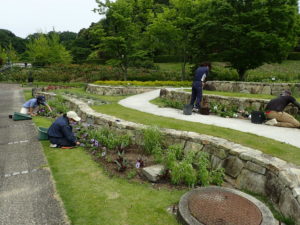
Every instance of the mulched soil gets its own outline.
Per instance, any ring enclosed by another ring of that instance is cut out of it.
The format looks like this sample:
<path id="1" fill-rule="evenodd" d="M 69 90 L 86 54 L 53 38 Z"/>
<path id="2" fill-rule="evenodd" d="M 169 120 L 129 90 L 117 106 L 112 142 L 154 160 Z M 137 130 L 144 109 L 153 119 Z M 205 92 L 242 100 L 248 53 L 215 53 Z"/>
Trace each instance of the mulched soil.
<path id="1" fill-rule="evenodd" d="M 109 176 L 114 177 L 118 177 L 130 180 L 139 183 L 150 183 L 145 177 L 142 173 L 142 168 L 150 166 L 156 164 L 154 160 L 153 156 L 147 155 L 143 153 L 141 149 L 138 148 L 138 146 L 132 146 L 124 150 L 124 158 L 127 162 L 125 171 L 120 171 L 118 166 L 115 161 L 118 160 L 118 151 L 107 150 L 105 156 L 102 155 L 103 151 L 88 151 L 92 156 L 93 160 L 99 163 L 105 170 Z M 152 187 L 156 189 L 160 189 L 163 188 L 171 190 L 175 189 L 178 190 L 187 189 L 187 186 L 183 185 L 175 185 L 171 184 L 168 175 L 166 175 L 161 178 L 159 182 L 155 183 L 151 183 Z M 136 168 L 136 164 L 138 160 L 142 161 L 144 165 L 139 168 Z"/>

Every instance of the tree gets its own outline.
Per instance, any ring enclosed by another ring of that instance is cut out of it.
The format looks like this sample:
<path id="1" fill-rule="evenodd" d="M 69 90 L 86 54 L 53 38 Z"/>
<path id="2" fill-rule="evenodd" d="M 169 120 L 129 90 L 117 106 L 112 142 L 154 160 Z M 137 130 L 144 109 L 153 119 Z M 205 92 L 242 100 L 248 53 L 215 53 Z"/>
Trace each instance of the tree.
<path id="1" fill-rule="evenodd" d="M 7 55 L 5 49 L 0 46 L 0 66 L 1 66 L 6 63 L 7 59 Z"/>
<path id="2" fill-rule="evenodd" d="M 280 62 L 287 57 L 288 52 L 295 46 L 296 40 L 296 32 L 297 0 L 223 0 L 209 0 L 204 3 L 196 18 L 197 22 L 191 31 L 193 35 L 191 46 L 195 49 L 194 54 L 196 60 L 211 59 L 218 59 L 229 62 L 231 66 L 238 71 L 240 80 L 244 80 L 246 71 L 260 66 L 265 63 Z"/>
<path id="3" fill-rule="evenodd" d="M 34 39 L 31 39 L 27 45 L 27 49 L 25 53 L 27 57 L 27 59 L 35 65 L 39 66 L 43 66 L 57 63 L 66 64 L 70 63 L 72 60 L 72 58 L 70 54 L 65 48 L 62 44 L 59 43 L 59 38 L 57 34 L 54 34 L 47 38 L 45 34 L 40 34 L 38 38 Z"/>
<path id="4" fill-rule="evenodd" d="M 96 11 L 107 16 L 102 22 L 102 26 L 98 29 L 104 31 L 99 35 L 100 43 L 98 46 L 98 51 L 107 59 L 107 63 L 119 67 L 123 74 L 123 79 L 127 81 L 127 70 L 130 65 L 134 65 L 136 61 L 144 60 L 149 57 L 150 51 L 143 44 L 143 36 L 147 26 L 150 22 L 150 19 L 153 6 L 152 0 L 118 0 L 114 2 L 108 0 L 104 3 L 98 0 L 99 7 Z"/>
<path id="5" fill-rule="evenodd" d="M 10 31 L 8 30 L 0 29 L 0 45 L 1 47 L 6 49 L 9 48 L 9 45 L 13 45 L 11 47 L 16 50 L 19 54 L 24 52 L 25 50 L 25 40 L 19 37 L 18 37 Z"/>

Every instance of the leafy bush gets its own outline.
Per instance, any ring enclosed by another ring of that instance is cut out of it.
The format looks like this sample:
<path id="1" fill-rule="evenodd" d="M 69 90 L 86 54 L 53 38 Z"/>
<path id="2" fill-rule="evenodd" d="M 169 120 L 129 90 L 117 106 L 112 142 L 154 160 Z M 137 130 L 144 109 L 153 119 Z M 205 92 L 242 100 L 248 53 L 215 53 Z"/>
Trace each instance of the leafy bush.
<path id="1" fill-rule="evenodd" d="M 221 66 L 215 65 L 214 66 L 208 78 L 210 80 L 238 80 L 239 78 L 237 71 L 233 69 Z"/>
<path id="2" fill-rule="evenodd" d="M 178 145 L 169 146 L 169 147 L 165 154 L 165 157 L 163 161 L 165 165 L 167 170 L 170 171 L 171 181 L 173 184 L 177 184 L 184 183 L 190 186 L 193 186 L 197 184 L 200 184 L 204 186 L 211 184 L 221 185 L 223 182 L 224 174 L 224 170 L 220 169 L 212 170 L 210 164 L 207 153 L 201 152 L 196 153 L 192 151 L 188 151 L 188 153 L 184 154 L 182 146 Z"/>
<path id="3" fill-rule="evenodd" d="M 156 127 L 149 127 L 143 130 L 143 145 L 144 151 L 148 154 L 153 154 L 154 152 L 160 155 L 159 150 L 162 149 L 162 135 L 160 130 Z"/>
<path id="4" fill-rule="evenodd" d="M 49 106 L 53 109 L 53 114 L 63 114 L 67 112 L 68 110 L 67 106 L 64 103 L 65 101 L 62 96 L 58 95 L 57 94 L 56 98 L 54 98 L 50 100 L 47 102 Z"/>

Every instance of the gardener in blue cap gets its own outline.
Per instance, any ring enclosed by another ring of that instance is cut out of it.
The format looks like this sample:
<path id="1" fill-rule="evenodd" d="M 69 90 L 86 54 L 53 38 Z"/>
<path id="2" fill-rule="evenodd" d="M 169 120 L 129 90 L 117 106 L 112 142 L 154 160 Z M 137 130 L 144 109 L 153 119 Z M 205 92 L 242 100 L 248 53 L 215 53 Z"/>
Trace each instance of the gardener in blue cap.
<path id="1" fill-rule="evenodd" d="M 72 148 L 72 147 L 80 144 L 76 139 L 75 135 L 72 131 L 72 127 L 70 124 L 74 122 L 78 122 L 82 119 L 77 115 L 77 113 L 73 111 L 70 111 L 58 118 L 53 123 L 48 130 L 48 134 L 49 140 L 51 144 L 50 147 L 55 147 Z"/>
<path id="2" fill-rule="evenodd" d="M 20 113 L 24 114 L 28 114 L 32 116 L 36 115 L 36 113 L 38 109 L 41 105 L 46 106 L 50 112 L 52 111 L 51 107 L 47 104 L 45 100 L 45 96 L 38 96 L 35 98 L 33 98 L 24 103 L 20 111 Z"/>

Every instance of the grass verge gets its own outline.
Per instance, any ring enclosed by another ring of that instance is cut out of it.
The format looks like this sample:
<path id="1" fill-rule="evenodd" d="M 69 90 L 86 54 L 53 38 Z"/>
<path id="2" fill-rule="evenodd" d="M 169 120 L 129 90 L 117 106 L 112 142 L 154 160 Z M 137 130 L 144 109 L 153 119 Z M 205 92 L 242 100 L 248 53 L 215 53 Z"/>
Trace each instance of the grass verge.
<path id="1" fill-rule="evenodd" d="M 49 141 L 42 141 L 43 148 L 56 183 L 57 189 L 65 207 L 72 224 L 85 225 L 105 224 L 114 225 L 141 225 L 161 225 L 166 224 L 173 225 L 179 225 L 174 216 L 168 213 L 166 209 L 170 206 L 179 201 L 180 197 L 187 190 L 164 190 L 166 189 L 157 190 L 153 189 L 150 184 L 140 184 L 124 179 L 113 177 L 109 177 L 99 165 L 93 161 L 90 155 L 81 148 L 66 150 L 49 148 Z M 34 120 L 37 126 L 42 126 L 47 127 L 51 124 L 51 120 L 40 117 L 35 117 Z"/>

